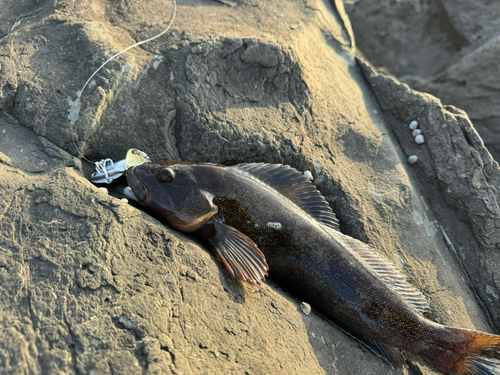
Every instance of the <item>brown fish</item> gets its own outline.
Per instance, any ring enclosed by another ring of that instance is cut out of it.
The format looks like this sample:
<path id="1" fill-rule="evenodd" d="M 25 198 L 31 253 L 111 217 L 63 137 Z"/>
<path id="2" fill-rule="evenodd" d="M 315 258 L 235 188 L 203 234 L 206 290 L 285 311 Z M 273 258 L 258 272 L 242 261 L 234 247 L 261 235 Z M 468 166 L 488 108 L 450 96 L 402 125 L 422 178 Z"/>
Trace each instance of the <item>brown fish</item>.
<path id="1" fill-rule="evenodd" d="M 340 232 L 337 219 L 327 203 L 312 184 L 297 171 L 287 166 L 267 164 L 244 164 L 228 167 L 210 164 L 174 162 L 145 163 L 127 170 L 128 195 L 160 219 L 181 231 L 190 232 L 202 240 L 214 251 L 233 277 L 253 285 L 261 283 L 268 271 L 274 280 L 292 291 L 344 331 L 364 344 L 396 368 L 405 363 L 399 349 L 419 355 L 444 374 L 500 375 L 500 336 L 439 325 L 420 315 L 429 308 L 423 295 L 409 283 L 396 267 L 380 256 L 367 245 Z"/>

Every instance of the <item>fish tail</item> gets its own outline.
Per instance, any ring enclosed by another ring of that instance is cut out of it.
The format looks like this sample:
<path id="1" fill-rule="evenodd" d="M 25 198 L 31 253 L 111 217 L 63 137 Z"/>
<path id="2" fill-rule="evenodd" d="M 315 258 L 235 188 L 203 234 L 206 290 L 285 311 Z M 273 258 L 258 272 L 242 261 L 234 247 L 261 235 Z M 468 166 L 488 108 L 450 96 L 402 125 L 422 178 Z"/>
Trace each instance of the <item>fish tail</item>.
<path id="1" fill-rule="evenodd" d="M 442 370 L 445 374 L 454 375 L 500 375 L 500 336 L 476 331 L 446 327 L 455 338 L 450 341 L 447 345 L 454 346 L 456 350 L 450 363 L 443 363 L 443 357 L 439 358 L 434 358 L 434 365 Z"/>
<path id="2" fill-rule="evenodd" d="M 454 370 L 456 375 L 467 375 L 471 374 L 484 375 L 500 375 L 500 336 L 472 331 L 465 331 L 466 333 L 470 333 L 473 341 L 466 345 L 466 349 L 461 359 L 456 364 Z"/>

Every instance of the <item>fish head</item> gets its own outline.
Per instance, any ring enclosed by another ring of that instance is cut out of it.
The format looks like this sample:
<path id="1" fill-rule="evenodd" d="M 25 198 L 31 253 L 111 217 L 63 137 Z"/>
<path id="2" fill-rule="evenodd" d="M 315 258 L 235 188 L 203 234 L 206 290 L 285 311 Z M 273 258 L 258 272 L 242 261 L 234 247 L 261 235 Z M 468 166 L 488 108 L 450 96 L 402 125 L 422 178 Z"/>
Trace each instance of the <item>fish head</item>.
<path id="1" fill-rule="evenodd" d="M 214 201 L 215 196 L 203 187 L 193 170 L 194 166 L 187 163 L 171 162 L 161 162 L 159 163 L 147 163 L 127 169 L 127 178 L 130 188 L 126 188 L 126 195 L 144 207 L 154 215 L 171 226 L 183 232 L 194 232 L 202 226 L 214 215 L 218 212 L 218 208 Z"/>

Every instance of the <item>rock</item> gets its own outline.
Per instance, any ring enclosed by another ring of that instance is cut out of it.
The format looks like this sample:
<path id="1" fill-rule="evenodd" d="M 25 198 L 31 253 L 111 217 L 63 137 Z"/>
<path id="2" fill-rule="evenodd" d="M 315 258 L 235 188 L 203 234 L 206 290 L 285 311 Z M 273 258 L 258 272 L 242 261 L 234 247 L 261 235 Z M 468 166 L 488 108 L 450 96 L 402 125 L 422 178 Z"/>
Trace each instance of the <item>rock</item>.
<path id="1" fill-rule="evenodd" d="M 481 44 L 496 36 L 500 26 L 500 3 L 482 0 L 472 2 L 465 0 L 441 0 L 407 1 L 345 0 L 345 6 L 350 18 L 358 46 L 375 64 L 387 67 L 396 75 L 412 74 L 418 76 L 426 76 L 442 69 L 450 59 L 463 48 L 475 44 Z"/>
<path id="2" fill-rule="evenodd" d="M 464 112 L 452 106 L 443 106 L 437 98 L 412 91 L 405 85 L 383 75 L 379 75 L 370 67 L 362 62 L 364 74 L 371 84 L 378 101 L 406 156 L 417 154 L 419 162 L 414 168 L 425 195 L 431 198 L 429 202 L 437 218 L 448 245 L 465 272 L 484 306 L 488 310 L 495 328 L 500 330 L 500 301 L 497 293 L 500 277 L 498 265 L 500 261 L 500 234 L 497 228 L 500 226 L 500 208 L 498 204 L 500 197 L 500 170 L 498 164 L 487 151 L 481 139 Z M 418 116 L 419 123 L 427 138 L 425 145 L 417 146 L 409 139 L 405 123 Z M 465 226 L 471 229 L 475 237 L 462 236 L 462 232 L 456 229 Z"/>
<path id="3" fill-rule="evenodd" d="M 496 161 L 500 160 L 500 99 L 498 92 L 500 85 L 498 62 L 500 58 L 500 36 L 497 36 L 459 59 L 438 75 L 425 79 L 419 79 L 415 77 L 407 77 L 403 80 L 416 89 L 430 93 L 440 98 L 443 104 L 456 106 L 466 111 L 474 126 L 483 139 L 486 146 Z"/>
<path id="4" fill-rule="evenodd" d="M 46 139 L 37 135 L 31 130 L 23 126 L 14 118 L 3 112 L 0 116 L 0 149 L 9 156 L 9 163 L 4 163 L 15 167 L 29 173 L 40 173 L 47 172 L 56 167 L 60 167 L 67 166 L 81 169 L 81 161 L 55 145 Z"/>
<path id="5" fill-rule="evenodd" d="M 357 46 L 366 57 L 376 66 L 384 67 L 397 76 L 403 76 L 409 74 L 420 77 L 427 77 L 441 71 L 458 52 L 469 44 L 468 40 L 456 27 L 440 0 L 407 1 L 377 0 L 345 0 L 346 10 L 349 16 L 356 39 Z"/>
<path id="6" fill-rule="evenodd" d="M 400 2 L 367 0 L 349 1 L 345 2 L 357 40 L 357 45 L 372 63 L 378 66 L 382 66 L 415 89 L 436 95 L 446 105 L 453 105 L 466 111 L 495 160 L 500 160 L 500 138 L 498 89 L 500 82 L 497 63 L 500 57 L 500 37 L 498 36 L 500 3 L 483 0 L 475 2 L 448 0 L 413 2 L 404 1 Z M 372 37 L 375 29 L 377 37 Z"/>
<path id="7" fill-rule="evenodd" d="M 430 301 L 432 320 L 450 325 L 492 331 L 489 322 L 496 318 L 494 300 L 482 310 L 469 285 L 484 299 L 500 295 L 495 279 L 494 247 L 495 203 L 490 199 L 488 216 L 481 209 L 479 198 L 492 198 L 496 169 L 463 115 L 437 104 L 429 110 L 435 118 L 452 116 L 454 133 L 439 135 L 422 114 L 433 100 L 371 71 L 367 76 L 386 85 L 385 94 L 395 103 L 406 138 L 392 136 L 392 115 L 375 86 L 380 107 L 355 61 L 352 33 L 341 3 L 254 1 L 215 2 L 196 0 L 179 5 L 177 18 L 171 31 L 160 39 L 122 55 L 97 74 L 82 96 L 80 106 L 72 105 L 85 80 L 108 58 L 134 41 L 163 30 L 173 8 L 158 0 L 148 2 L 148 10 L 138 3 L 119 2 L 111 9 L 101 2 L 48 1 L 33 7 L 29 22 L 24 21 L 0 40 L 0 50 L 16 44 L 19 54 L 5 54 L 18 73 L 15 95 L 4 101 L 12 136 L 0 145 L 6 156 L 0 156 L 0 291 L 1 296 L 0 329 L 7 339 L 0 347 L 0 363 L 5 364 L 5 372 L 54 373 L 250 373 L 365 374 L 368 367 L 371 374 L 437 374 L 416 357 L 408 356 L 409 369 L 396 371 L 315 313 L 303 315 L 299 301 L 270 280 L 257 288 L 235 282 L 207 250 L 188 237 L 165 226 L 135 207 L 103 193 L 86 179 L 74 159 L 73 129 L 79 149 L 92 160 L 108 157 L 118 160 L 133 146 L 144 150 L 154 159 L 177 159 L 228 164 L 252 161 L 282 163 L 314 172 L 314 183 L 334 208 L 344 232 L 368 243 L 401 268 Z M 454 190 L 457 176 L 443 168 L 445 155 L 438 153 L 440 143 L 447 147 L 456 136 L 455 170 L 465 174 L 475 159 L 471 203 Z M 460 257 L 466 244 L 489 249 L 488 274 L 479 274 L 479 257 L 467 271 L 449 250 L 450 242 Z M 41 172 L 30 169 L 37 156 L 21 160 L 20 150 L 33 143 L 47 164 Z M 417 119 L 427 141 L 417 147 L 406 124 Z M 407 156 L 418 155 L 419 162 L 409 167 Z M 435 149 L 436 169 L 427 152 Z M 421 174 L 432 181 L 422 187 Z M 463 143 L 463 128 L 472 146 Z M 403 156 L 399 147 L 414 147 Z M 10 12 L 0 19 L 19 19 Z M 438 186 L 451 187 L 444 194 Z"/>
<path id="8" fill-rule="evenodd" d="M 481 0 L 472 2 L 464 0 L 441 0 L 442 5 L 448 15 L 450 22 L 459 33 L 471 44 L 484 42 L 497 35 L 500 28 L 500 20 L 498 16 L 500 13 L 500 3 L 486 0 Z"/>

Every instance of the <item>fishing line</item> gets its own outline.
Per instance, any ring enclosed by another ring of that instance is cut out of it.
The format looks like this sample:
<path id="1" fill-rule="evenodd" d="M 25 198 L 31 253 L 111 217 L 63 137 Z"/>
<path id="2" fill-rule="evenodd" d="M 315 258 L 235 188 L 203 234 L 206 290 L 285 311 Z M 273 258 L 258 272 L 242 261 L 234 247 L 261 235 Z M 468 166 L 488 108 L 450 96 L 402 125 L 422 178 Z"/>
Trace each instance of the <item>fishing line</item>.
<path id="1" fill-rule="evenodd" d="M 174 8 L 173 14 L 171 19 L 166 29 L 157 35 L 142 41 L 136 43 L 128 47 L 112 56 L 101 65 L 88 79 L 82 88 L 78 93 L 77 98 L 72 104 L 71 113 L 80 105 L 80 101 L 81 95 L 86 87 L 95 75 L 109 62 L 123 53 L 135 47 L 151 41 L 160 37 L 166 33 L 170 28 L 174 21 L 176 14 L 177 8 L 176 4 L 176 0 L 173 0 Z M 98 162 L 94 162 L 85 157 L 78 147 L 76 142 L 73 124 L 75 121 L 70 120 L 70 127 L 72 136 L 72 140 L 76 150 L 81 158 L 86 160 L 91 163 L 95 164 L 98 170 L 104 167 L 104 171 L 106 169 L 105 166 L 108 159 Z"/>

